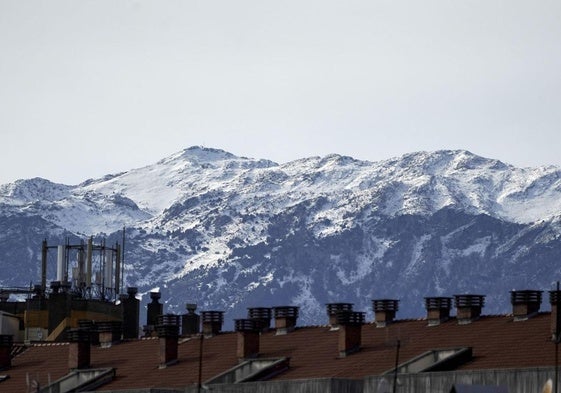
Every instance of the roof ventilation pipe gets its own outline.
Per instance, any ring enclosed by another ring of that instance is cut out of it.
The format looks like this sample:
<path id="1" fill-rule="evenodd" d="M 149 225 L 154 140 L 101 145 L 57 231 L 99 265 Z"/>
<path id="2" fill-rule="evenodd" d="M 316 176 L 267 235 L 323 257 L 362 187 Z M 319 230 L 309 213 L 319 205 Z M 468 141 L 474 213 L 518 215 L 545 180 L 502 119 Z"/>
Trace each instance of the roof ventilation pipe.
<path id="1" fill-rule="evenodd" d="M 339 328 L 338 347 L 339 353 L 339 357 L 345 357 L 360 350 L 362 328 L 365 318 L 365 314 L 362 312 L 357 312 L 346 310 L 337 312 L 336 317 L 336 324 Z"/>
<path id="2" fill-rule="evenodd" d="M 178 362 L 178 348 L 179 326 L 179 315 L 167 314 L 165 315 L 159 315 L 157 323 L 156 330 L 159 340 L 160 363 L 159 368 L 164 368 Z"/>
<path id="3" fill-rule="evenodd" d="M 393 299 L 378 299 L 372 301 L 374 314 L 375 314 L 375 320 L 376 326 L 380 328 L 385 327 L 393 322 L 395 318 L 397 312 L 399 308 L 399 300 Z"/>
<path id="4" fill-rule="evenodd" d="M 333 330 L 338 330 L 339 326 L 337 317 L 338 313 L 343 312 L 349 312 L 353 310 L 353 303 L 327 303 L 326 306 L 326 310 L 329 321 L 328 323 L 332 331 Z"/>
<path id="5" fill-rule="evenodd" d="M 150 294 L 151 302 L 147 304 L 146 323 L 143 327 L 144 335 L 148 337 L 152 336 L 155 332 L 155 327 L 158 321 L 158 316 L 163 315 L 163 305 L 158 301 L 161 297 L 161 293 L 158 291 L 151 291 Z"/>
<path id="6" fill-rule="evenodd" d="M 279 306 L 273 308 L 273 312 L 275 320 L 276 335 L 283 335 L 288 333 L 294 330 L 296 325 L 297 320 L 299 313 L 299 308 L 295 306 Z"/>
<path id="7" fill-rule="evenodd" d="M 181 327 L 181 336 L 188 336 L 197 335 L 200 331 L 200 316 L 196 313 L 197 305 L 193 303 L 187 303 L 186 306 L 187 313 L 182 315 L 181 318 L 182 322 Z"/>
<path id="8" fill-rule="evenodd" d="M 552 336 L 552 340 L 557 340 L 561 339 L 561 316 L 559 308 L 561 304 L 561 290 L 560 289 L 549 291 L 549 296 L 551 307 L 551 323 L 550 328 Z"/>
<path id="9" fill-rule="evenodd" d="M 237 358 L 242 359 L 254 358 L 258 357 L 260 344 L 260 332 L 262 328 L 262 324 L 258 320 L 248 319 L 235 319 L 235 330 L 237 333 Z"/>
<path id="10" fill-rule="evenodd" d="M 139 325 L 140 301 L 136 297 L 138 290 L 136 287 L 128 287 L 126 295 L 121 295 L 120 298 L 122 307 L 123 329 L 123 339 L 136 339 L 139 335 Z"/>
<path id="11" fill-rule="evenodd" d="M 425 304 L 427 311 L 427 318 L 428 326 L 437 326 L 444 322 L 448 320 L 450 316 L 450 312 L 452 305 L 452 297 L 425 297 Z"/>
<path id="12" fill-rule="evenodd" d="M 203 334 L 207 337 L 211 337 L 217 335 L 221 332 L 224 319 L 224 311 L 202 311 L 202 322 Z"/>
<path id="13" fill-rule="evenodd" d="M 511 303 L 513 307 L 513 313 L 514 321 L 524 321 L 538 314 L 542 300 L 542 291 L 536 290 L 519 290 L 517 291 L 511 291 Z"/>
<path id="14" fill-rule="evenodd" d="M 272 309 L 265 307 L 253 307 L 248 309 L 247 318 L 257 322 L 259 326 L 261 331 L 264 332 L 269 331 L 272 317 Z"/>
<path id="15" fill-rule="evenodd" d="M 73 370 L 78 369 L 85 369 L 90 367 L 91 345 L 90 347 L 91 336 L 90 330 L 86 328 L 77 328 L 75 329 L 70 329 L 67 333 L 67 338 L 69 342 L 69 369 Z"/>
<path id="16" fill-rule="evenodd" d="M 471 323 L 476 320 L 481 316 L 482 308 L 484 307 L 485 299 L 485 295 L 465 294 L 461 295 L 454 295 L 456 308 L 457 308 L 457 316 L 458 324 L 462 325 Z"/>
<path id="17" fill-rule="evenodd" d="M 97 321 L 96 324 L 97 331 L 99 335 L 99 341 L 100 347 L 104 348 L 108 348 L 117 343 L 120 342 L 122 333 L 122 321 Z"/>

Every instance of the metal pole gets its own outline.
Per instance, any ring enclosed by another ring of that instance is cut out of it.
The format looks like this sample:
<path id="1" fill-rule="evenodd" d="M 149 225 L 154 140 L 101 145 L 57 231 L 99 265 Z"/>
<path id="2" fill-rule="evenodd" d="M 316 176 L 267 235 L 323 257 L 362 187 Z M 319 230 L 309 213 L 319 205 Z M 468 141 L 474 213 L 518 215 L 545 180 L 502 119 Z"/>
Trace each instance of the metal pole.
<path id="1" fill-rule="evenodd" d="M 198 393 L 202 392 L 201 391 L 202 385 L 202 372 L 203 352 L 203 347 L 204 335 L 202 332 L 200 335 L 199 357 L 199 361 L 198 380 Z"/>
<path id="2" fill-rule="evenodd" d="M 115 298 L 116 300 L 121 290 L 120 283 L 120 274 L 121 254 L 121 250 L 120 246 L 118 242 L 116 242 L 115 247 L 116 251 L 115 274 Z"/>
<path id="3" fill-rule="evenodd" d="M 42 251 L 41 272 L 41 289 L 43 294 L 45 293 L 46 289 L 47 266 L 47 254 L 48 248 L 47 241 L 45 238 L 42 243 Z"/>
<path id="4" fill-rule="evenodd" d="M 125 258 L 125 226 L 123 226 L 122 236 L 122 240 L 121 259 L 121 286 L 120 284 L 121 289 L 124 289 L 124 278 Z"/>
<path id="5" fill-rule="evenodd" d="M 559 393 L 559 339 L 560 339 L 559 335 L 561 326 L 560 322 L 561 318 L 561 313 L 559 309 L 559 281 L 557 281 L 557 290 L 555 294 L 555 393 Z"/>
<path id="6" fill-rule="evenodd" d="M 399 357 L 400 345 L 400 341 L 401 340 L 397 339 L 396 346 L 396 350 L 395 365 L 394 372 L 393 389 L 393 393 L 396 393 L 397 389 L 397 379 L 398 371 Z"/>
<path id="7" fill-rule="evenodd" d="M 69 283 L 69 278 L 70 258 L 69 260 L 70 252 L 70 240 L 68 236 L 66 239 L 65 256 L 64 254 L 65 262 L 65 268 L 64 279 L 65 283 Z"/>

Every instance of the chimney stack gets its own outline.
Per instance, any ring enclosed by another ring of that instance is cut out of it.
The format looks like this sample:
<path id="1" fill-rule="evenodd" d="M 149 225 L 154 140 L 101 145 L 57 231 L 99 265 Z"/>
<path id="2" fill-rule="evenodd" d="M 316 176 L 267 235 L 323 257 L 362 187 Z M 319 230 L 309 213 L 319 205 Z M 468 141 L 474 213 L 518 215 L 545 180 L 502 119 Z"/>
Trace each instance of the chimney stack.
<path id="1" fill-rule="evenodd" d="M 355 312 L 348 310 L 341 310 L 336 315 L 336 319 L 335 323 L 339 328 L 339 338 L 338 343 L 339 357 L 345 357 L 360 350 L 361 340 L 362 325 L 364 322 L 365 317 L 363 312 Z"/>
<path id="2" fill-rule="evenodd" d="M 260 336 L 260 332 L 262 328 L 262 324 L 259 320 L 249 319 L 235 319 L 235 330 L 237 333 L 237 355 L 239 359 L 255 358 L 259 355 Z"/>
<path id="3" fill-rule="evenodd" d="M 270 329 L 270 325 L 272 317 L 272 309 L 265 307 L 253 307 L 248 309 L 248 319 L 254 320 L 260 326 L 260 330 L 264 332 L 268 331 Z"/>
<path id="4" fill-rule="evenodd" d="M 484 295 L 465 294 L 463 295 L 454 295 L 456 308 L 457 308 L 457 316 L 458 324 L 462 325 L 471 323 L 479 318 L 481 314 L 482 308 L 484 307 L 485 297 Z"/>
<path id="5" fill-rule="evenodd" d="M 91 348 L 90 343 L 90 331 L 83 328 L 77 328 L 75 329 L 70 329 L 67 333 L 67 338 L 69 342 L 69 369 L 73 370 L 76 369 L 85 369 L 90 367 L 90 352 Z"/>
<path id="6" fill-rule="evenodd" d="M 389 324 L 392 323 L 398 310 L 399 306 L 399 300 L 393 299 L 378 299 L 372 301 L 373 305 L 373 309 L 375 314 L 375 320 L 376 326 L 380 328 L 385 327 Z"/>
<path id="7" fill-rule="evenodd" d="M 182 314 L 182 325 L 181 336 L 190 336 L 198 334 L 200 331 L 200 316 L 194 312 L 197 309 L 197 305 L 193 303 L 186 304 L 187 314 Z"/>
<path id="8" fill-rule="evenodd" d="M 13 336 L 5 334 L 0 334 L 0 370 L 7 369 L 11 367 L 11 352 L 13 344 Z"/>
<path id="9" fill-rule="evenodd" d="M 561 290 L 560 289 L 549 291 L 550 302 L 551 306 L 551 332 L 553 340 L 558 340 L 561 332 L 561 314 L 559 308 L 561 304 Z"/>
<path id="10" fill-rule="evenodd" d="M 348 312 L 352 311 L 353 307 L 353 303 L 327 303 L 326 308 L 327 314 L 329 321 L 328 323 L 332 330 L 337 330 L 339 327 L 337 320 L 337 314 L 341 312 Z"/>
<path id="11" fill-rule="evenodd" d="M 511 291 L 511 303 L 513 306 L 513 311 L 514 321 L 524 321 L 538 314 L 542 299 L 542 291 L 536 290 L 519 290 L 517 291 Z"/>
<path id="12" fill-rule="evenodd" d="M 93 345 L 99 345 L 99 333 L 97 329 L 96 325 L 93 320 L 85 319 L 81 319 L 77 321 L 78 325 L 78 328 L 89 333 L 90 340 L 90 344 Z"/>
<path id="13" fill-rule="evenodd" d="M 122 330 L 122 322 L 118 321 L 100 321 L 96 323 L 97 329 L 99 336 L 99 343 L 102 348 L 109 348 L 114 344 L 119 342 L 121 338 Z"/>
<path id="14" fill-rule="evenodd" d="M 221 332 L 224 319 L 224 311 L 202 311 L 202 320 L 203 334 L 207 337 L 211 337 L 217 335 Z"/>
<path id="15" fill-rule="evenodd" d="M 179 316 L 171 314 L 164 315 L 160 315 L 157 322 L 156 329 L 159 338 L 160 356 L 160 363 L 159 368 L 165 368 L 170 365 L 175 364 L 178 360 L 178 348 L 179 326 Z"/>
<path id="16" fill-rule="evenodd" d="M 448 320 L 450 316 L 450 312 L 452 305 L 452 297 L 425 297 L 425 303 L 427 311 L 427 316 L 428 326 L 437 326 L 444 322 Z"/>
<path id="17" fill-rule="evenodd" d="M 135 287 L 127 287 L 127 295 L 121 295 L 121 301 L 123 324 L 123 339 L 137 339 L 139 335 L 139 313 L 140 303 L 136 296 L 138 289 Z"/>
<path id="18" fill-rule="evenodd" d="M 151 302 L 147 304 L 147 314 L 146 325 L 142 327 L 146 337 L 152 336 L 155 331 L 155 327 L 158 321 L 158 316 L 163 315 L 163 305 L 158 301 L 161 297 L 161 293 L 158 291 L 154 291 L 150 293 Z"/>
<path id="19" fill-rule="evenodd" d="M 298 316 L 299 308 L 295 306 L 281 306 L 277 307 L 274 307 L 273 310 L 275 321 L 276 335 L 282 335 L 287 334 L 295 329 L 296 323 Z"/>

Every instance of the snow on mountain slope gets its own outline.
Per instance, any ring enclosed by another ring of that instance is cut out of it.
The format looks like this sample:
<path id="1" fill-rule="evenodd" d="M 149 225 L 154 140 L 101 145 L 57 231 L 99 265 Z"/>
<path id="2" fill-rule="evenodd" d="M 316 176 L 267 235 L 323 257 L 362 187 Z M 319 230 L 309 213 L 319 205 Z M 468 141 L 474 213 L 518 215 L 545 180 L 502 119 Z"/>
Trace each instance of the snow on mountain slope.
<path id="1" fill-rule="evenodd" d="M 411 153 L 399 158 L 373 163 L 335 155 L 303 159 L 279 165 L 270 161 L 240 158 L 221 150 L 193 147 L 179 152 L 152 165 L 96 180 L 90 180 L 77 186 L 68 186 L 55 184 L 43 179 L 23 180 L 0 187 L 0 203 L 26 209 L 45 210 L 42 216 L 72 231 L 83 233 L 109 233 L 123 226 L 151 219 L 158 221 L 158 216 L 177 202 L 215 192 L 229 194 L 228 203 L 230 208 L 256 214 L 272 215 L 304 200 L 325 196 L 328 200 L 315 219 L 319 222 L 331 221 L 335 226 L 319 230 L 326 233 L 345 225 L 345 214 L 369 205 L 371 209 L 389 216 L 400 214 L 431 214 L 446 206 L 477 213 L 483 213 L 513 222 L 527 223 L 552 217 L 561 211 L 561 172 L 559 168 L 515 168 L 494 160 L 482 158 L 465 151 L 448 151 Z"/>
<path id="2" fill-rule="evenodd" d="M 55 184 L 43 179 L 23 180 L 0 186 L 0 245 L 0 263 L 14 258 L 12 248 L 26 247 L 29 261 L 26 273 L 18 272 L 15 277 L 35 274 L 38 245 L 42 238 L 64 234 L 113 236 L 123 225 L 127 227 L 127 282 L 146 291 L 157 285 L 169 293 L 169 307 L 177 307 L 187 295 L 209 307 L 224 307 L 232 312 L 241 310 L 249 298 L 262 303 L 275 300 L 275 294 L 284 293 L 284 302 L 301 302 L 311 314 L 321 302 L 364 299 L 377 294 L 408 299 L 453 291 L 493 288 L 491 296 L 498 297 L 493 279 L 511 287 L 543 284 L 551 275 L 561 248 L 555 246 L 561 235 L 561 170 L 555 167 L 518 168 L 464 151 L 418 152 L 379 162 L 361 161 L 338 155 L 306 158 L 279 165 L 270 161 L 239 157 L 217 149 L 191 147 L 145 167 L 70 186 Z"/>

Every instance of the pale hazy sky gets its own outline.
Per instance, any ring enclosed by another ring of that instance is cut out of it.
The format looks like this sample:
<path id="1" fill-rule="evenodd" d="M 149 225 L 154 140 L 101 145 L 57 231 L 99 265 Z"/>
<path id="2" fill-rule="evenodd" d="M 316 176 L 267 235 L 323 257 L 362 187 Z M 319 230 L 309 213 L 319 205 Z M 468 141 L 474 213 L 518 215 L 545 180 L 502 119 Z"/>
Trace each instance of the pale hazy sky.
<path id="1" fill-rule="evenodd" d="M 147 165 L 188 146 L 199 145 L 224 149 L 240 156 L 271 159 L 280 163 L 304 157 L 334 153 L 375 161 L 419 150 L 464 149 L 519 166 L 561 165 L 561 0 L 458 1 L 332 0 L 311 1 L 175 0 L 52 0 L 44 1 L 0 0 L 0 184 L 37 176 L 67 184 Z"/>

